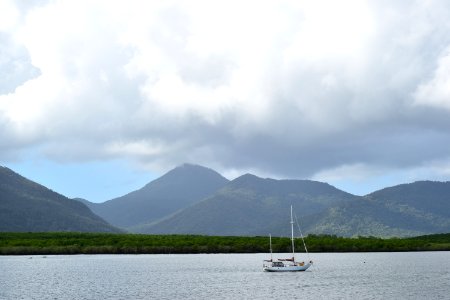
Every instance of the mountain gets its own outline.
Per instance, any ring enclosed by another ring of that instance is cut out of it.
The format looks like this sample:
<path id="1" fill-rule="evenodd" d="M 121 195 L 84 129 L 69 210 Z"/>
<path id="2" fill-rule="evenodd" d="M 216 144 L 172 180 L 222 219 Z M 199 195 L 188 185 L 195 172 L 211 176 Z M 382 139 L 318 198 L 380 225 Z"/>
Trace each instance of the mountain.
<path id="1" fill-rule="evenodd" d="M 72 200 L 49 189 L 25 178 L 5 167 L 0 167 L 0 231 L 5 232 L 35 232 L 58 231 L 97 232 L 120 232 L 120 230 L 112 226 L 96 215 L 85 205 L 77 201 Z"/>
<path id="2" fill-rule="evenodd" d="M 140 231 L 139 228 L 153 222 L 165 217 L 198 201 L 213 193 L 228 183 L 227 179 L 211 169 L 196 165 L 185 164 L 170 171 L 161 177 L 151 182 L 142 188 L 121 197 L 110 200 L 103 203 L 87 203 L 91 210 L 112 224 L 130 231 Z"/>
<path id="3" fill-rule="evenodd" d="M 200 166 L 185 164 L 174 169 L 140 189 L 118 198 L 102 203 L 92 203 L 83 199 L 69 199 L 23 177 L 4 167 L 0 167 L 0 231 L 75 231 L 116 232 L 120 230 L 106 223 L 105 219 L 115 225 L 134 232 L 160 234 L 254 235 L 289 235 L 289 206 L 293 205 L 304 234 L 335 234 L 341 236 L 408 236 L 450 232 L 450 182 L 421 181 L 389 187 L 364 196 L 354 196 L 325 183 L 307 180 L 283 180 L 265 179 L 248 174 L 229 181 L 213 170 Z"/>
<path id="4" fill-rule="evenodd" d="M 265 235 L 269 233 L 276 235 L 288 235 L 289 207 L 292 204 L 305 234 L 335 234 L 339 236 L 378 236 L 382 237 L 423 235 L 424 234 L 450 232 L 450 182 L 439 182 L 423 181 L 386 188 L 362 197 L 349 194 L 339 190 L 325 183 L 306 180 L 282 180 L 264 179 L 248 174 L 236 179 L 209 197 L 159 222 L 141 228 L 141 232 L 171 234 L 175 233 L 219 235 Z"/>
<path id="5" fill-rule="evenodd" d="M 403 184 L 383 189 L 347 203 L 332 207 L 323 212 L 310 217 L 306 230 L 316 233 L 323 233 L 350 236 L 354 235 L 390 236 L 410 236 L 434 233 L 450 232 L 450 182 L 419 181 L 409 184 Z"/>
<path id="6" fill-rule="evenodd" d="M 358 197 L 337 189 L 329 184 L 307 180 L 284 180 L 264 179 L 250 174 L 246 174 L 232 181 L 214 194 L 204 200 L 193 205 L 159 222 L 141 228 L 141 232 L 145 233 L 172 234 L 242 235 L 266 235 L 270 233 L 276 235 L 289 235 L 289 208 L 292 203 L 298 217 L 301 217 L 318 213 L 338 204 L 356 200 Z"/>
<path id="7" fill-rule="evenodd" d="M 89 207 L 89 206 L 97 204 L 95 203 L 94 203 L 82 198 L 73 198 L 72 200 L 78 201 Z"/>

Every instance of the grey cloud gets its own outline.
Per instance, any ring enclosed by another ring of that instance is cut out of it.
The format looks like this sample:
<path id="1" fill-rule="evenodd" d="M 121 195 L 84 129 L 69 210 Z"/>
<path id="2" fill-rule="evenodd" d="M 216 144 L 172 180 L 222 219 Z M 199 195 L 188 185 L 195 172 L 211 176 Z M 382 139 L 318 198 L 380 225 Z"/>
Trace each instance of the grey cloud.
<path id="1" fill-rule="evenodd" d="M 284 52 L 298 29 L 293 27 L 282 43 L 274 43 L 261 62 L 263 74 L 248 74 L 248 102 L 238 101 L 218 107 L 213 116 L 194 107 L 178 112 L 166 111 L 143 91 L 154 88 L 163 71 L 152 69 L 132 77 L 127 76 L 125 69 L 137 55 L 145 55 L 132 46 L 117 45 L 114 32 L 106 33 L 96 41 L 96 52 L 79 40 L 78 47 L 64 54 L 66 76 L 81 86 L 80 90 L 63 101 L 46 112 L 44 122 L 37 125 L 43 133 L 41 142 L 46 154 L 57 159 L 83 160 L 107 158 L 122 155 L 142 163 L 168 168 L 187 161 L 226 169 L 256 169 L 286 177 L 311 177 L 321 171 L 341 166 L 361 163 L 388 168 L 414 168 L 430 162 L 448 159 L 450 147 L 450 112 L 434 107 L 416 105 L 414 95 L 419 85 L 429 82 L 435 72 L 443 51 L 449 47 L 450 6 L 437 2 L 425 7 L 408 3 L 374 2 L 372 8 L 378 20 L 377 30 L 362 58 L 340 57 L 315 61 L 301 59 L 285 62 Z M 241 70 L 243 61 L 228 53 L 211 53 L 201 56 L 188 50 L 190 16 L 183 12 L 170 10 L 163 13 L 158 27 L 148 29 L 149 39 L 170 63 L 183 83 L 201 90 L 213 90 L 219 87 L 231 88 L 233 76 Z M 126 145 L 134 143 L 161 150 L 128 152 Z M 262 77 L 260 85 L 250 86 L 254 75 Z M 17 69 L 19 82 L 28 75 Z M 268 106 L 260 116 L 254 113 L 263 106 Z M 73 63 L 74 58 L 81 58 L 82 65 Z M 117 144 L 120 149 L 110 150 L 111 144 Z"/>

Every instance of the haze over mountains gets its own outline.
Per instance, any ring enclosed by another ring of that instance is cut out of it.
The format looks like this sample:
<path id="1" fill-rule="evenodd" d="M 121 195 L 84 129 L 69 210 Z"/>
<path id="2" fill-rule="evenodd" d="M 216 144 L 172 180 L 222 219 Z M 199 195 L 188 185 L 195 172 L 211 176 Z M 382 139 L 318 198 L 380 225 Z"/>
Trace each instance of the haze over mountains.
<path id="1" fill-rule="evenodd" d="M 86 200 L 78 199 L 111 224 L 127 231 L 140 233 L 163 234 L 251 235 L 289 235 L 289 206 L 292 204 L 304 234 L 333 234 L 347 236 L 364 235 L 383 236 L 404 236 L 446 232 L 450 232 L 450 183 L 423 181 L 386 188 L 362 197 L 353 195 L 340 190 L 326 183 L 308 180 L 284 180 L 264 179 L 250 174 L 246 174 L 230 181 L 211 169 L 194 165 L 186 164 L 172 170 L 138 190 L 103 203 L 92 203 Z M 10 196 L 9 190 L 21 191 L 20 185 L 28 185 L 29 181 L 22 181 L 13 184 L 2 177 L 0 183 L 0 215 L 15 219 L 8 210 L 20 193 Z M 13 226 L 4 222 L 2 217 L 0 231 L 18 231 L 18 225 Z M 36 216 L 31 213 L 17 223 L 33 224 Z M 29 196 L 25 199 L 31 205 L 39 207 L 44 204 L 32 201 L 33 197 Z M 35 231 L 49 231 L 42 227 L 37 226 Z M 59 229 L 53 225 L 52 230 L 68 230 L 63 227 Z M 97 227 L 92 227 L 89 231 L 101 231 Z M 4 202 L 5 194 L 9 200 Z M 67 201 L 73 201 L 59 195 Z M 40 199 L 47 197 L 45 193 Z M 20 215 L 16 210 L 15 216 Z"/>
<path id="2" fill-rule="evenodd" d="M 186 207 L 202 199 L 211 194 L 228 183 L 228 180 L 216 172 L 210 169 L 194 165 L 185 164 L 170 171 L 161 177 L 151 182 L 142 188 L 120 197 L 101 203 L 96 203 L 84 202 L 90 207 L 92 211 L 100 216 L 115 226 L 134 231 L 133 229 L 155 221 Z"/>

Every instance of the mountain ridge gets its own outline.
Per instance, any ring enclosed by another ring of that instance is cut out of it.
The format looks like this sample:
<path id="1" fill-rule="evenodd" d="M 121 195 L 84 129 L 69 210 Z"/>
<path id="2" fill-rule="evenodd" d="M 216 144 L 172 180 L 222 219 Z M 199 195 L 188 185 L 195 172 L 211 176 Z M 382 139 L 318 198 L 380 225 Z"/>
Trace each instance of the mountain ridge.
<path id="1" fill-rule="evenodd" d="M 441 233 L 450 231 L 450 182 L 432 181 L 418 181 L 384 188 L 362 196 L 353 195 L 324 182 L 308 180 L 262 178 L 248 173 L 229 181 L 214 170 L 197 165 L 185 164 L 175 168 L 141 188 L 125 195 L 102 203 L 93 203 L 83 199 L 73 199 L 83 203 L 93 211 L 85 212 L 91 217 L 103 216 L 98 211 L 102 206 L 112 210 L 118 217 L 131 219 L 123 224 L 118 223 L 114 224 L 122 229 L 136 233 L 230 235 L 265 235 L 270 234 L 287 235 L 289 206 L 293 204 L 305 234 L 330 234 L 342 236 L 377 236 L 381 237 L 406 236 Z M 0 214 L 3 219 L 18 219 L 29 210 L 23 207 L 20 213 L 9 209 L 15 205 L 10 199 L 7 206 L 5 195 L 11 198 L 11 193 L 15 192 L 14 196 L 20 199 L 24 197 L 31 202 L 56 197 L 66 203 L 69 199 L 21 176 L 6 168 L 0 169 Z M 42 217 L 28 215 L 29 227 L 35 222 L 46 222 Z M 49 203 L 44 201 L 39 212 L 42 216 Z M 21 230 L 19 224 L 10 226 L 13 231 Z M 14 176 L 4 177 L 5 170 L 9 170 Z M 57 230 L 72 230 L 67 227 L 51 227 Z M 20 188 L 14 187 L 19 183 L 23 184 Z"/>
<path id="2" fill-rule="evenodd" d="M 384 188 L 364 196 L 356 196 L 337 189 L 330 184 L 309 180 L 279 180 L 267 178 L 260 178 L 251 174 L 244 174 L 231 182 L 215 194 L 192 206 L 159 222 L 141 228 L 139 232 L 148 233 L 174 234 L 243 235 L 276 234 L 281 232 L 287 216 L 282 217 L 278 210 L 287 210 L 289 201 L 299 213 L 306 234 L 332 234 L 344 236 L 377 236 L 384 237 L 417 235 L 448 232 L 450 228 L 450 182 L 421 181 Z M 259 202 L 273 203 L 271 208 L 251 207 Z M 252 204 L 243 205 L 244 199 Z M 339 200 L 330 202 L 331 197 Z M 223 216 L 231 216 L 228 220 Z M 281 196 L 282 190 L 286 194 Z M 438 194 L 434 193 L 437 187 Z M 222 221 L 222 225 L 216 225 Z"/>
<path id="3" fill-rule="evenodd" d="M 96 215 L 85 205 L 77 201 L 70 199 L 47 188 L 16 173 L 10 169 L 5 167 L 0 167 L 0 231 L 30 232 L 43 231 L 69 231 L 92 232 L 121 232 L 119 229 L 112 226 Z"/>
<path id="4" fill-rule="evenodd" d="M 270 227 L 276 227 L 276 232 L 281 232 L 285 229 L 283 224 L 288 220 L 287 216 L 288 208 L 291 204 L 295 203 L 297 210 L 304 214 L 317 212 L 335 202 L 352 200 L 355 196 L 344 192 L 328 184 L 309 180 L 281 180 L 262 178 L 247 173 L 230 182 L 211 196 L 185 209 L 169 218 L 141 229 L 139 233 L 166 234 L 173 234 L 177 233 L 184 234 L 252 235 L 267 234 Z M 318 187 L 322 188 L 327 191 L 318 195 Z M 222 226 L 218 226 L 221 221 Z"/>
<path id="5" fill-rule="evenodd" d="M 200 200 L 224 185 L 229 181 L 213 169 L 191 164 L 184 164 L 175 168 L 158 178 L 150 182 L 140 189 L 119 197 L 100 203 L 96 203 L 88 204 L 92 211 L 100 216 L 112 224 L 119 227 L 128 228 L 138 226 L 143 223 L 153 222 L 165 216 L 175 212 L 183 208 L 196 201 Z"/>

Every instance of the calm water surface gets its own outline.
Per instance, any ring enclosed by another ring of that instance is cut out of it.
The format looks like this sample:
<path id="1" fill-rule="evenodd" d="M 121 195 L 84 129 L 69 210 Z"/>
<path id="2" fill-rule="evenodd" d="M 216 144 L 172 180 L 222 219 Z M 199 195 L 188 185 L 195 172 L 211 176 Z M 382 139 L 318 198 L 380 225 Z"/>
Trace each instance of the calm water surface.
<path id="1" fill-rule="evenodd" d="M 262 272 L 262 259 L 267 258 L 267 254 L 216 254 L 184 255 L 87 255 L 65 256 L 0 256 L 0 299 L 264 299 L 271 298 L 314 299 L 450 299 L 450 252 L 412 252 L 408 253 L 345 253 L 337 254 L 323 253 L 309 255 L 316 264 L 306 272 L 294 273 L 270 273 Z"/>

